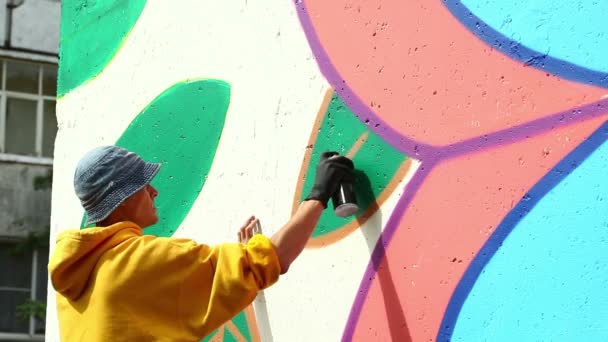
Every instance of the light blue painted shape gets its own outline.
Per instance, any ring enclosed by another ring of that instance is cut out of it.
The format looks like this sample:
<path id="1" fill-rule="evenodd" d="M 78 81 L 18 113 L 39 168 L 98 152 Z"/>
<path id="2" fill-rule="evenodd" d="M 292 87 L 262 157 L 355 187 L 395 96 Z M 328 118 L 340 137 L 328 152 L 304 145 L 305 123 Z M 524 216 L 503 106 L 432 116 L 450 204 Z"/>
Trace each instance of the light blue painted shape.
<path id="1" fill-rule="evenodd" d="M 472 13 L 494 29 L 509 38 L 543 54 L 569 62 L 585 68 L 602 72 L 608 72 L 608 0 L 588 0 L 566 1 L 544 0 L 489 0 L 483 1 L 465 0 L 461 1 Z"/>
<path id="2" fill-rule="evenodd" d="M 604 142 L 583 163 L 545 195 L 528 214 L 521 219 L 483 270 L 463 305 L 455 325 L 451 341 L 608 341 L 608 240 L 608 142 Z"/>

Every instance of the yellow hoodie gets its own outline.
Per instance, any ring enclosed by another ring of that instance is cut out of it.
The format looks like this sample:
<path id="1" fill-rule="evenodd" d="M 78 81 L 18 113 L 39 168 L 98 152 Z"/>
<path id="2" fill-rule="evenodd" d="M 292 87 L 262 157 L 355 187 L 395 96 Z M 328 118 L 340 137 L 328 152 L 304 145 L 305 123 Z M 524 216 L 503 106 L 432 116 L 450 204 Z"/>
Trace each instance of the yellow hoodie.
<path id="1" fill-rule="evenodd" d="M 255 235 L 247 244 L 229 243 L 211 247 L 185 239 L 166 238 L 143 235 L 140 227 L 130 222 L 122 222 L 111 226 L 78 230 L 68 230 L 59 235 L 49 266 L 51 281 L 57 293 L 57 305 L 62 342 L 81 341 L 198 341 L 245 308 L 253 301 L 258 291 L 275 283 L 279 277 L 280 269 L 278 258 L 269 239 L 261 235 Z"/>

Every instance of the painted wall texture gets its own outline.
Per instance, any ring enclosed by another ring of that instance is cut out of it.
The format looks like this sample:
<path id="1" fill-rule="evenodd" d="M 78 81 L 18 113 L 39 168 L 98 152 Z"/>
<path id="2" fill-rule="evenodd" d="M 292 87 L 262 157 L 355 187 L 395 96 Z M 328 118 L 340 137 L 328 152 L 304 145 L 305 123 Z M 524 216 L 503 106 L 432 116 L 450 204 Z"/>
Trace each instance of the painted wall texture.
<path id="1" fill-rule="evenodd" d="M 311 186 L 310 175 L 322 150 L 334 149 L 353 158 L 359 171 L 356 184 L 361 210 L 354 218 L 341 219 L 326 211 L 306 250 L 278 284 L 265 291 L 268 318 L 256 315 L 250 307 L 204 341 L 260 341 L 258 322 L 269 325 L 273 341 L 422 341 L 603 340 L 608 334 L 608 293 L 608 263 L 604 252 L 608 234 L 608 142 L 608 26 L 604 25 L 608 4 L 604 1 L 442 1 L 213 1 L 99 1 L 68 0 L 62 2 L 58 118 L 60 128 L 56 144 L 51 239 L 63 229 L 80 226 L 84 214 L 72 189 L 72 174 L 79 157 L 94 146 L 117 143 L 165 165 L 152 183 L 161 191 L 157 201 L 162 220 L 148 232 L 159 235 L 185 237 L 209 244 L 235 240 L 239 225 L 250 213 L 260 217 L 267 235 L 279 229 Z M 57 340 L 57 324 L 51 295 L 47 323 L 48 340 Z"/>

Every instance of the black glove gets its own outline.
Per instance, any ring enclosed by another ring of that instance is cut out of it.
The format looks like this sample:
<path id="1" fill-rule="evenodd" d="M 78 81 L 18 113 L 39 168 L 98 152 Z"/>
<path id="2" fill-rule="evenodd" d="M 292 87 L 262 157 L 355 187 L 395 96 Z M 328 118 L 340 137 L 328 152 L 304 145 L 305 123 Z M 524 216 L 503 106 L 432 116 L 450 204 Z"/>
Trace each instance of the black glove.
<path id="1" fill-rule="evenodd" d="M 344 181 L 354 182 L 354 165 L 352 161 L 344 156 L 339 156 L 338 152 L 324 152 L 321 156 L 320 162 L 317 166 L 314 184 L 309 194 L 304 200 L 319 200 L 326 209 L 328 201 L 338 189 L 341 182 Z"/>

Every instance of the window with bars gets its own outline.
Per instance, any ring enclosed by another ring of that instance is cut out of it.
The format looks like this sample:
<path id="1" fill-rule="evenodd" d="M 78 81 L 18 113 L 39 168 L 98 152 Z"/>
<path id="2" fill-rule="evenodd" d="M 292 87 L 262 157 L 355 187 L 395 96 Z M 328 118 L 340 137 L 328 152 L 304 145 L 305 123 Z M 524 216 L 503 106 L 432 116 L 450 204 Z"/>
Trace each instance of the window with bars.
<path id="1" fill-rule="evenodd" d="M 0 340 L 25 340 L 32 341 L 44 339 L 45 325 L 44 320 L 34 316 L 25 317 L 19 316 L 19 307 L 29 302 L 46 303 L 47 291 L 47 268 L 49 251 L 48 246 L 39 246 L 34 249 L 19 250 L 17 241 L 0 241 L 0 269 L 6 271 L 0 273 L 0 312 L 4 313 L 0 317 Z"/>
<path id="2" fill-rule="evenodd" d="M 53 158 L 54 143 L 57 132 L 57 122 L 55 110 L 56 99 L 57 65 L 5 59 L 0 61 L 0 76 L 1 82 L 0 97 L 0 153 L 47 158 Z"/>

